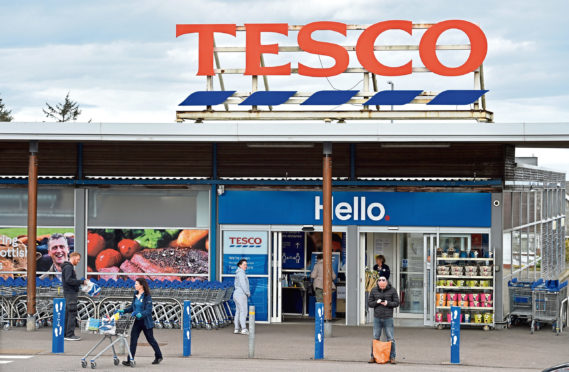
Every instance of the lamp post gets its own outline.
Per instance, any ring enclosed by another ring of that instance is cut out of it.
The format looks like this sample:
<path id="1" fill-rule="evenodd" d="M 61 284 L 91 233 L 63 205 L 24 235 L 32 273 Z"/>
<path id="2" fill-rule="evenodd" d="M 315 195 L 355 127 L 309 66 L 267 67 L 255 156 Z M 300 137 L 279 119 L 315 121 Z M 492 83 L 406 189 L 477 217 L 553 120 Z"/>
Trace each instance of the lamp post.
<path id="1" fill-rule="evenodd" d="M 394 89 L 394 83 L 391 81 L 387 81 L 387 85 L 388 83 L 391 87 L 391 91 L 395 90 Z M 393 105 L 391 105 L 391 111 L 393 111 Z M 393 119 L 392 118 L 391 123 L 393 123 Z"/>

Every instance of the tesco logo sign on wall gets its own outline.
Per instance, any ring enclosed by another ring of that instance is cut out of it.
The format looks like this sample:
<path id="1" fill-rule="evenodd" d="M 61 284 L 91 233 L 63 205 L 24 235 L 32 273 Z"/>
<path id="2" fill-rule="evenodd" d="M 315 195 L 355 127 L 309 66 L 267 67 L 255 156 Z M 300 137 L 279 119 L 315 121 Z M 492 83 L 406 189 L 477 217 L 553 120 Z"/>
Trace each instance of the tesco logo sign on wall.
<path id="1" fill-rule="evenodd" d="M 483 62 L 487 53 L 487 40 L 485 34 L 476 24 L 463 20 L 446 20 L 430 26 L 422 35 L 419 45 L 420 58 L 426 68 L 436 74 L 443 76 L 460 76 L 475 71 Z M 312 35 L 315 31 L 328 31 L 347 36 L 347 24 L 339 22 L 322 21 L 306 24 L 299 29 L 297 39 L 298 46 L 303 52 L 331 57 L 334 61 L 333 67 L 311 67 L 298 62 L 298 74 L 313 77 L 328 77 L 338 75 L 346 71 L 350 61 L 348 50 L 341 45 L 315 40 Z M 355 49 L 357 60 L 364 69 L 381 76 L 399 76 L 411 74 L 413 65 L 411 60 L 399 66 L 389 66 L 382 63 L 374 53 L 376 39 L 383 33 L 390 30 L 399 30 L 413 36 L 413 22 L 406 20 L 389 20 L 376 23 L 366 28 L 359 36 Z M 289 27 L 288 23 L 245 23 L 245 75 L 291 75 L 291 63 L 274 66 L 261 66 L 261 58 L 263 54 L 279 54 L 279 44 L 261 44 L 262 33 L 276 33 L 288 36 Z M 236 36 L 237 24 L 176 24 L 176 37 L 187 34 L 198 34 L 199 62 L 197 75 L 214 76 L 214 34 L 219 33 Z M 458 67 L 450 67 L 442 64 L 437 55 L 437 42 L 442 33 L 452 29 L 461 31 L 468 37 L 470 44 L 470 52 L 465 62 Z"/>

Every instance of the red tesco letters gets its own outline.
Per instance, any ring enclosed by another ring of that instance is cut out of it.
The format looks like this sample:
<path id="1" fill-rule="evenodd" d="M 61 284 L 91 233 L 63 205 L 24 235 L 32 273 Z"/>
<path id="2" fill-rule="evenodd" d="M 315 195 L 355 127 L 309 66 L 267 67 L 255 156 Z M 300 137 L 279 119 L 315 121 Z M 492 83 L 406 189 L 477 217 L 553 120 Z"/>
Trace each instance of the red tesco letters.
<path id="1" fill-rule="evenodd" d="M 487 40 L 483 31 L 475 24 L 462 20 L 447 20 L 435 24 L 425 31 L 419 45 L 419 54 L 424 66 L 434 73 L 444 76 L 460 76 L 476 70 L 483 62 L 487 53 Z M 333 31 L 346 36 L 347 28 L 346 24 L 338 22 L 314 22 L 304 26 L 299 30 L 297 40 L 300 49 L 308 53 L 328 56 L 334 59 L 335 63 L 332 67 L 322 68 L 315 68 L 299 63 L 298 72 L 302 76 L 325 77 L 338 75 L 345 71 L 349 63 L 349 54 L 343 46 L 332 43 L 317 41 L 312 38 L 312 33 L 316 31 Z M 400 66 L 392 67 L 383 64 L 375 57 L 374 48 L 376 39 L 386 30 L 402 30 L 412 35 L 412 22 L 403 20 L 391 20 L 376 23 L 362 32 L 356 44 L 356 55 L 359 62 L 367 71 L 382 76 L 399 76 L 412 74 L 412 60 Z M 266 32 L 279 33 L 288 36 L 288 23 L 277 23 L 273 24 L 246 24 L 246 62 L 245 75 L 291 75 L 291 62 L 278 66 L 260 66 L 261 55 L 266 53 L 278 54 L 278 44 L 261 44 L 261 33 Z M 176 29 L 176 37 L 186 34 L 199 33 L 199 63 L 197 75 L 214 75 L 213 61 L 214 33 L 223 33 L 236 36 L 236 24 L 177 24 Z M 436 42 L 443 32 L 452 29 L 462 30 L 469 39 L 471 47 L 469 57 L 460 67 L 448 67 L 442 64 L 436 55 Z"/>
<path id="2" fill-rule="evenodd" d="M 254 244 L 258 245 L 262 243 L 262 238 L 258 237 L 229 237 L 230 241 L 230 244 L 248 244 L 252 245 Z"/>

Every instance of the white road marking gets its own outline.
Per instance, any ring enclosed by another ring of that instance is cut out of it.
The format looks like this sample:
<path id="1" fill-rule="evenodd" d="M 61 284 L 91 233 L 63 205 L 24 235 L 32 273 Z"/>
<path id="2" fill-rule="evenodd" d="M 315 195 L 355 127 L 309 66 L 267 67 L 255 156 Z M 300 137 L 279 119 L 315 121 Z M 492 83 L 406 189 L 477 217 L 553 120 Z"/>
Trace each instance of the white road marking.
<path id="1" fill-rule="evenodd" d="M 33 357 L 33 355 L 0 355 L 0 359 L 28 359 Z"/>
<path id="2" fill-rule="evenodd" d="M 14 361 L 0 361 L 0 364 L 7 364 L 12 362 Z"/>

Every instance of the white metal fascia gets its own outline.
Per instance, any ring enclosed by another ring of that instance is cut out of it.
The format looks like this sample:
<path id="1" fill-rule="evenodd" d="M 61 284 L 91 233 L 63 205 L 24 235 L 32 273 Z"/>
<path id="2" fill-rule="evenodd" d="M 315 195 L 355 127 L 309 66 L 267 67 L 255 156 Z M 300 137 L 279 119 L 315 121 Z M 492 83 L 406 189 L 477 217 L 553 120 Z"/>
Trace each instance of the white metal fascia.
<path id="1" fill-rule="evenodd" d="M 22 123 L 14 122 L 0 124 L 0 141 L 27 141 L 31 140 L 46 141 L 129 141 L 202 142 L 347 142 L 485 142 L 514 143 L 524 146 L 529 146 L 534 143 L 560 143 L 569 144 L 569 123 L 509 123 L 505 124 L 433 122 L 423 123 L 387 123 L 374 121 L 338 123 L 310 122 L 289 122 L 281 121 L 261 122 L 257 121 L 251 122 L 221 121 L 198 124 L 192 123 Z"/>

